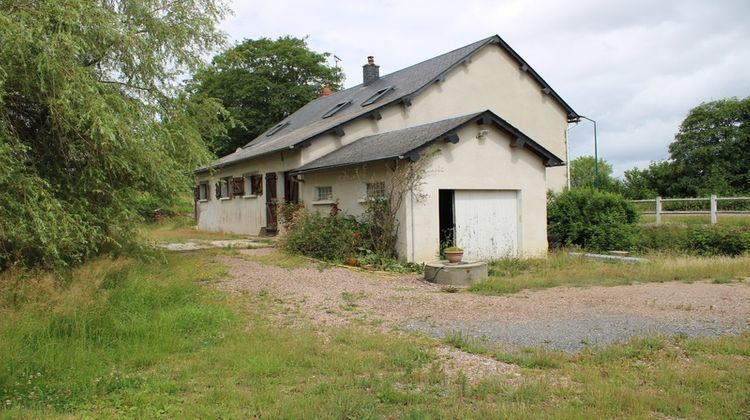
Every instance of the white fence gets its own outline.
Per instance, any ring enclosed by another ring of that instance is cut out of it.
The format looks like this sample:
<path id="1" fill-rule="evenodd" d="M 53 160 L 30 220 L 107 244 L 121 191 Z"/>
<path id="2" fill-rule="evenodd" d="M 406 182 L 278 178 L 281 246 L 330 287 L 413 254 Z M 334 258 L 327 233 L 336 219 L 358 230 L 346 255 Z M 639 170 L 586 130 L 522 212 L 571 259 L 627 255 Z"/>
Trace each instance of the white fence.
<path id="1" fill-rule="evenodd" d="M 750 211 L 744 210 L 719 210 L 719 202 L 724 201 L 750 201 L 750 197 L 718 197 L 714 194 L 707 198 L 668 198 L 656 197 L 655 199 L 637 200 L 630 200 L 634 203 L 654 203 L 654 211 L 643 211 L 642 214 L 655 214 L 656 224 L 661 224 L 662 215 L 710 215 L 711 224 L 717 224 L 719 214 L 745 214 L 750 215 Z M 708 202 L 710 210 L 677 210 L 667 211 L 663 210 L 663 203 L 668 202 L 697 202 Z"/>

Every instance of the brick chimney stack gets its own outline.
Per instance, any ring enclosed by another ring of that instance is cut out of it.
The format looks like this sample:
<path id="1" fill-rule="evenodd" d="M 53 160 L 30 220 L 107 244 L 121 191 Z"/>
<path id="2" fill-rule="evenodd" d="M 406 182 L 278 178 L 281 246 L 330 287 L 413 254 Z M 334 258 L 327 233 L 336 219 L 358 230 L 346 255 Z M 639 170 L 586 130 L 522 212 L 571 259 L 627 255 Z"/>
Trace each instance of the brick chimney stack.
<path id="1" fill-rule="evenodd" d="M 367 86 L 373 83 L 379 79 L 379 66 L 374 64 L 374 56 L 367 56 L 367 64 L 363 66 L 363 85 Z"/>
<path id="2" fill-rule="evenodd" d="M 326 83 L 320 93 L 320 97 L 327 96 L 331 95 L 332 91 L 331 86 L 330 84 Z"/>

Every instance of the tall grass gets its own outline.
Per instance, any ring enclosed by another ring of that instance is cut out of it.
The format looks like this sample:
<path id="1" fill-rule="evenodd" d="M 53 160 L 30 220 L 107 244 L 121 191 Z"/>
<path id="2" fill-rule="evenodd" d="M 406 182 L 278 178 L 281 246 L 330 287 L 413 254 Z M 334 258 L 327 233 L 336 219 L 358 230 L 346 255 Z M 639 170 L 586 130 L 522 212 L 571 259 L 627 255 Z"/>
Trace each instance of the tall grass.
<path id="1" fill-rule="evenodd" d="M 662 254 L 647 255 L 648 263 L 627 263 L 612 261 L 593 260 L 569 255 L 565 252 L 556 252 L 546 258 L 530 259 L 507 259 L 495 261 L 490 264 L 490 278 L 470 287 L 470 291 L 487 294 L 502 294 L 513 293 L 526 289 L 536 289 L 560 286 L 591 286 L 598 285 L 609 286 L 651 282 L 712 280 L 719 282 L 725 282 L 742 280 L 750 276 L 750 258 L 708 257 Z"/>
<path id="2" fill-rule="evenodd" d="M 191 352 L 221 339 L 221 331 L 237 320 L 228 309 L 220 303 L 220 297 L 203 289 L 195 280 L 217 278 L 223 270 L 214 265 L 198 264 L 183 258 L 178 264 L 176 257 L 170 257 L 166 263 L 151 263 L 132 261 L 99 259 L 72 273 L 67 282 L 49 274 L 33 276 L 18 280 L 18 273 L 6 273 L 0 281 L 3 299 L 0 310 L 0 400 L 7 406 L 68 408 L 93 403 L 103 396 L 118 390 L 140 386 L 144 380 L 143 372 L 152 368 L 165 357 Z"/>

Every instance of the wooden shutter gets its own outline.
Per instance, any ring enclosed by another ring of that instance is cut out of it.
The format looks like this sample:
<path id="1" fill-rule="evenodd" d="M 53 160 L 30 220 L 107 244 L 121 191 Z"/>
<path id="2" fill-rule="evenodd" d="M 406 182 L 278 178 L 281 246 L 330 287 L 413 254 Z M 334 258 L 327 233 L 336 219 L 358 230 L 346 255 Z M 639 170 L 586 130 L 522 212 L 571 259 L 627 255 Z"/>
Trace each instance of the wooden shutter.
<path id="1" fill-rule="evenodd" d="M 238 196 L 244 195 L 244 187 L 245 181 L 244 177 L 235 177 L 232 181 L 232 187 L 233 195 L 236 196 L 240 195 Z"/>
<path id="2" fill-rule="evenodd" d="M 220 199 L 221 197 L 221 184 L 222 183 L 219 182 L 215 183 L 215 195 L 217 199 Z"/>
<path id="3" fill-rule="evenodd" d="M 200 198 L 200 185 L 198 185 L 194 187 L 194 200 L 198 201 Z"/>

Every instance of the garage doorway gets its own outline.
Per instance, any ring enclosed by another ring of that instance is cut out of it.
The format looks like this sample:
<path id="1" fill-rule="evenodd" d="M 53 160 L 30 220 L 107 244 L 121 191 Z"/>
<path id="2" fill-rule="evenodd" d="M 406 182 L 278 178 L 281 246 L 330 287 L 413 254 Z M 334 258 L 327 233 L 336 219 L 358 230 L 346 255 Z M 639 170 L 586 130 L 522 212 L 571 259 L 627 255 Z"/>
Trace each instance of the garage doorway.
<path id="1" fill-rule="evenodd" d="M 456 245 L 464 249 L 464 260 L 490 260 L 518 256 L 520 229 L 519 225 L 518 192 L 513 190 L 454 190 L 453 195 L 453 217 L 455 222 L 454 231 Z"/>
<path id="2" fill-rule="evenodd" d="M 453 246 L 455 243 L 455 229 L 454 206 L 454 190 L 439 190 L 439 230 L 440 252 L 446 247 Z"/>

